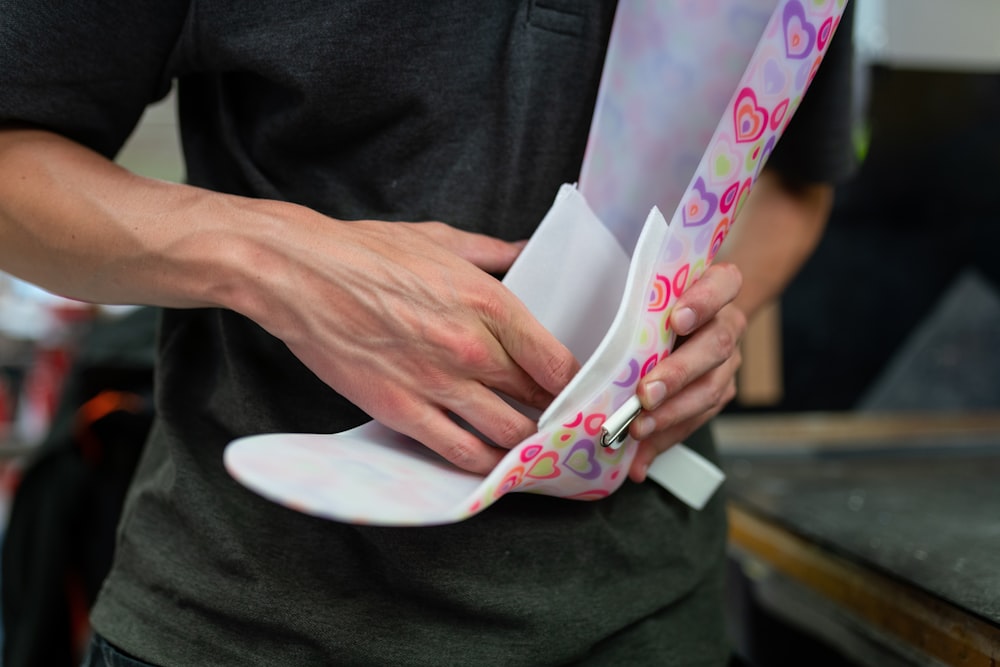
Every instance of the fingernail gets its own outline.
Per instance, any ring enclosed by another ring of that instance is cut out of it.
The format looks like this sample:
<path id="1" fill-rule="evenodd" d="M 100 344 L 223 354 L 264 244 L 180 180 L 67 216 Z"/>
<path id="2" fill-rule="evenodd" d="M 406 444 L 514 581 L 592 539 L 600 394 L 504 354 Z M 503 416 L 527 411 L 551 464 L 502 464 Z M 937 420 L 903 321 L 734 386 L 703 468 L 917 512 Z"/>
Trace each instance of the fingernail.
<path id="1" fill-rule="evenodd" d="M 643 406 L 648 410 L 652 410 L 657 408 L 662 403 L 666 396 L 666 387 L 664 383 L 660 381 L 653 381 L 645 385 L 645 394 L 649 405 Z"/>
<path id="2" fill-rule="evenodd" d="M 655 426 L 655 420 L 651 417 L 646 416 L 638 418 L 635 423 L 635 436 L 637 440 L 643 440 L 653 433 Z"/>
<path id="3" fill-rule="evenodd" d="M 692 331 L 696 324 L 696 313 L 690 308 L 685 307 L 673 313 L 672 321 L 675 332 L 680 335 L 686 335 Z"/>

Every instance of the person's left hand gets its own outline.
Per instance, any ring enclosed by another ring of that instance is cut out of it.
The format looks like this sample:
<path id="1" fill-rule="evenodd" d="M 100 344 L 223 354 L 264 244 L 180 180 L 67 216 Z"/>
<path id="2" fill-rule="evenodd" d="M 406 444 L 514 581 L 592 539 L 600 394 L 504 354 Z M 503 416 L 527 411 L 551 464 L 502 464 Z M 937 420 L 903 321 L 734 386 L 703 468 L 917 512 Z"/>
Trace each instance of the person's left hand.
<path id="1" fill-rule="evenodd" d="M 708 268 L 701 277 L 678 298 L 671 315 L 671 326 L 678 335 L 687 337 L 683 344 L 655 366 L 639 383 L 637 394 L 644 408 L 630 426 L 630 435 L 641 443 L 630 469 L 630 478 L 637 482 L 645 481 L 647 468 L 656 456 L 685 438 L 717 414 L 735 395 L 735 374 L 741 362 L 739 344 L 746 329 L 747 317 L 733 302 L 742 287 L 742 275 L 734 264 L 721 263 Z"/>

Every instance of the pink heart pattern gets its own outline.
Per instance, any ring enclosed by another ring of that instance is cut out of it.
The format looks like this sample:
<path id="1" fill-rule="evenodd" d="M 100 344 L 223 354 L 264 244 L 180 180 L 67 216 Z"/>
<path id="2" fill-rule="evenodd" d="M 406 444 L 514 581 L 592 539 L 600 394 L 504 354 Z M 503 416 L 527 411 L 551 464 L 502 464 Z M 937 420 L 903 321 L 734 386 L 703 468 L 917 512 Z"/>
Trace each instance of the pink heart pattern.
<path id="1" fill-rule="evenodd" d="M 667 357 L 676 337 L 668 325 L 674 301 L 702 274 L 722 246 L 763 165 L 802 98 L 812 77 L 796 77 L 802 60 L 819 62 L 848 0 L 813 0 L 807 6 L 800 0 L 779 0 L 746 70 L 670 222 L 673 234 L 661 253 L 660 262 L 649 278 L 646 322 L 636 330 L 660 332 L 651 340 L 635 340 L 632 357 L 624 361 L 615 381 L 570 422 L 562 424 L 562 436 L 571 431 L 572 437 L 560 441 L 559 457 L 553 468 L 563 473 L 560 477 L 535 481 L 552 483 L 553 488 L 525 480 L 525 489 L 580 499 L 594 499 L 606 496 L 621 486 L 638 444 L 630 439 L 617 451 L 596 446 L 597 431 L 605 418 L 634 395 L 639 378 L 649 370 L 649 361 Z M 731 162 L 740 168 L 722 183 L 718 177 L 718 155 L 732 155 Z M 711 229 L 703 252 L 694 252 L 696 231 Z M 670 152 L 670 141 L 646 148 Z M 603 139 L 592 131 L 588 152 Z M 823 25 L 822 41 L 813 25 Z M 648 31 L 649 25 L 642 22 L 637 28 Z M 628 72 L 616 72 L 615 77 L 628 77 Z M 627 42 L 629 34 L 618 34 L 618 38 Z M 642 107 L 633 101 L 629 108 Z M 629 145 L 643 145 L 639 139 Z M 678 254 L 677 242 L 684 244 Z"/>
<path id="2" fill-rule="evenodd" d="M 738 143 L 754 142 L 763 134 L 767 127 L 768 111 L 757 103 L 757 95 L 751 87 L 745 87 L 738 93 L 733 116 L 736 139 Z"/>
<path id="3" fill-rule="evenodd" d="M 507 493 L 525 491 L 581 500 L 597 500 L 619 489 L 639 447 L 630 437 L 618 449 L 598 445 L 606 418 L 634 397 L 641 376 L 670 353 L 676 338 L 668 322 L 676 299 L 698 279 L 713 260 L 734 225 L 765 160 L 796 110 L 845 8 L 847 0 L 775 0 L 751 57 L 749 48 L 740 60 L 749 66 L 726 85 L 729 103 L 708 115 L 701 95 L 717 87 L 723 63 L 707 62 L 695 69 L 701 78 L 713 82 L 697 91 L 681 91 L 644 79 L 627 88 L 637 96 L 620 96 L 619 84 L 650 68 L 636 68 L 623 54 L 656 59 L 669 39 L 659 31 L 700 24 L 716 44 L 732 45 L 742 40 L 729 19 L 733 11 L 758 10 L 765 0 L 728 0 L 724 3 L 663 3 L 652 0 L 620 0 L 579 187 L 601 221 L 612 230 L 613 217 L 637 207 L 646 213 L 654 206 L 674 212 L 659 244 L 650 270 L 632 292 L 646 299 L 624 331 L 635 332 L 622 360 L 610 359 L 601 374 L 611 378 L 567 415 L 554 415 L 539 423 L 539 431 L 512 449 L 487 478 L 476 478 L 466 492 L 469 473 L 461 473 L 461 489 L 409 488 L 411 458 L 386 456 L 360 461 L 369 479 L 383 478 L 385 493 L 405 493 L 409 509 L 439 507 L 443 496 L 458 507 L 446 520 L 460 520 L 483 510 Z M 659 194 L 665 182 L 677 180 L 647 167 L 652 164 L 666 165 L 677 152 L 676 135 L 651 137 L 641 134 L 664 125 L 693 136 L 703 152 L 695 171 L 684 176 L 678 193 L 665 205 Z M 282 483 L 297 489 L 304 485 L 321 493 L 337 493 L 337 485 L 326 478 L 320 481 L 308 479 L 310 469 L 283 470 Z M 444 463 L 410 440 L 394 444 L 435 469 Z M 292 465 L 266 456 L 261 458 L 262 474 L 273 479 L 276 467 Z M 661 114 L 656 99 L 683 103 L 674 116 Z M 719 121 L 706 141 L 697 129 L 707 115 Z M 270 496 L 301 511 L 323 516 L 314 506 Z M 349 519 L 361 523 L 374 521 L 363 507 Z M 708 52 L 732 63 L 733 52 Z M 651 221 L 662 226 L 663 219 L 653 214 Z M 302 433 L 305 447 L 313 441 Z M 324 456 L 319 443 L 314 455 Z"/>

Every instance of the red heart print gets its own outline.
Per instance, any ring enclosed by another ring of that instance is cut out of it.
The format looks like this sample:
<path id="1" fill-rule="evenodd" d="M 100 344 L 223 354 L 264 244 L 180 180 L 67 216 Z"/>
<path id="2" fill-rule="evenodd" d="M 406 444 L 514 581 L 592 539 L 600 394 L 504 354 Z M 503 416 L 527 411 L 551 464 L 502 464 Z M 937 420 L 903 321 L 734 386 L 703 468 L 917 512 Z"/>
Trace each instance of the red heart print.
<path id="1" fill-rule="evenodd" d="M 765 108 L 758 105 L 756 94 L 751 88 L 745 87 L 739 92 L 736 102 L 734 113 L 735 136 L 738 143 L 746 143 L 756 141 L 763 133 L 767 125 L 768 114 Z"/>

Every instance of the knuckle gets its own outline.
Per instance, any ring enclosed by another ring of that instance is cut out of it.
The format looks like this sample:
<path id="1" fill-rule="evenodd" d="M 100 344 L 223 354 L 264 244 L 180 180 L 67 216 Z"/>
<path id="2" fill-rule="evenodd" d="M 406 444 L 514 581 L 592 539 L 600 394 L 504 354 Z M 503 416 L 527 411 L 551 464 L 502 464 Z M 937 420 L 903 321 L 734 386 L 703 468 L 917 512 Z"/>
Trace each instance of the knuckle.
<path id="1" fill-rule="evenodd" d="M 514 418 L 502 419 L 498 425 L 498 429 L 495 436 L 497 444 L 509 448 L 514 446 L 521 442 L 525 437 L 531 435 L 531 431 L 525 427 L 521 420 Z"/>
<path id="2" fill-rule="evenodd" d="M 509 307 L 502 291 L 495 289 L 485 288 L 477 290 L 477 298 L 476 309 L 490 322 L 502 322 L 509 318 Z"/>
<path id="3" fill-rule="evenodd" d="M 476 452 L 476 445 L 471 434 L 467 437 L 460 437 L 452 441 L 446 445 L 441 453 L 446 459 L 461 468 L 468 470 L 475 470 L 479 462 Z"/>
<path id="4" fill-rule="evenodd" d="M 726 396 L 728 392 L 729 382 L 725 384 L 716 386 L 710 391 L 710 405 L 714 407 L 723 405 L 726 401 Z"/>
<path id="5" fill-rule="evenodd" d="M 451 353 L 456 361 L 464 368 L 474 368 L 478 369 L 491 367 L 492 355 L 490 347 L 481 340 L 470 336 L 461 338 L 455 342 L 451 347 Z"/>
<path id="6" fill-rule="evenodd" d="M 550 376 L 561 382 L 568 382 L 572 377 L 575 367 L 575 359 L 568 353 L 564 355 L 552 355 L 545 366 Z"/>
<path id="7" fill-rule="evenodd" d="M 737 393 L 737 389 L 735 381 L 731 380 L 727 385 L 725 390 L 723 394 L 723 404 L 727 404 L 735 398 Z"/>
<path id="8" fill-rule="evenodd" d="M 720 328 L 716 333 L 714 337 L 714 344 L 717 352 L 721 358 L 726 359 L 732 357 L 735 352 L 737 345 L 737 341 L 735 336 L 728 329 Z"/>
<path id="9" fill-rule="evenodd" d="M 462 369 L 490 369 L 493 362 L 493 354 L 488 342 L 473 329 L 465 326 L 452 325 L 436 331 L 432 343 L 444 357 L 445 365 Z"/>
<path id="10" fill-rule="evenodd" d="M 725 263 L 720 266 L 724 270 L 729 274 L 729 278 L 732 282 L 737 293 L 742 287 L 743 281 L 743 277 L 742 273 L 737 265 L 733 263 Z"/>
<path id="11" fill-rule="evenodd" d="M 739 308 L 729 308 L 737 336 L 741 339 L 745 333 L 748 326 L 748 321 L 745 313 Z"/>
<path id="12" fill-rule="evenodd" d="M 682 363 L 675 357 L 675 362 L 671 364 L 662 364 L 662 371 L 659 380 L 663 382 L 667 390 L 666 394 L 668 397 L 673 395 L 688 383 L 689 371 L 686 365 Z"/>

